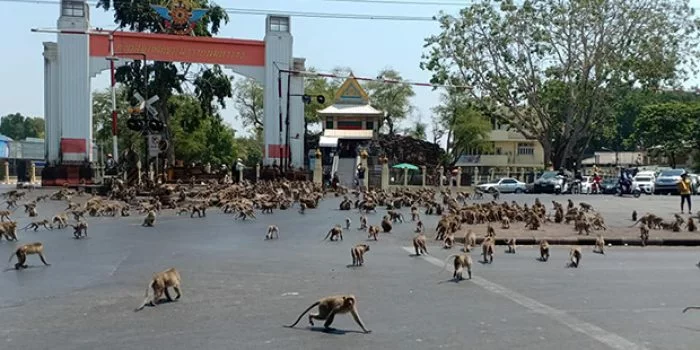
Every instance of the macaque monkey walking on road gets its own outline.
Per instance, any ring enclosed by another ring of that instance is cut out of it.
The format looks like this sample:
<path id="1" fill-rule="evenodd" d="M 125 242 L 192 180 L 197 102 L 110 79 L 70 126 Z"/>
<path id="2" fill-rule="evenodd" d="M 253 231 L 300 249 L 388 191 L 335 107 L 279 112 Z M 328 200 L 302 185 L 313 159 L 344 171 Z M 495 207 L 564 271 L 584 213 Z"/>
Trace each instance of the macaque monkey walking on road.
<path id="1" fill-rule="evenodd" d="M 318 313 L 310 313 L 308 319 L 311 326 L 314 326 L 313 320 L 325 320 L 324 327 L 327 330 L 335 330 L 329 326 L 331 326 L 334 320 L 335 314 L 341 314 L 350 313 L 355 321 L 362 329 L 366 333 L 371 333 L 371 331 L 366 328 L 359 315 L 356 305 L 356 299 L 354 295 L 341 295 L 337 296 L 332 296 L 321 299 L 315 302 L 299 315 L 298 319 L 292 324 L 284 327 L 293 328 L 301 319 L 301 318 L 313 308 L 318 306 Z"/>

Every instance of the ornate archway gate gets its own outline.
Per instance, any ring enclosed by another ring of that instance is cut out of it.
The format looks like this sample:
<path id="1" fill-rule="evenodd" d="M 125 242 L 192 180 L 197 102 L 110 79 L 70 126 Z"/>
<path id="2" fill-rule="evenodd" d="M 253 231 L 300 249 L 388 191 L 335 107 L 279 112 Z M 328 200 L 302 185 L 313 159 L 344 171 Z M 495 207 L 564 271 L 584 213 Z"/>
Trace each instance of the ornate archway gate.
<path id="1" fill-rule="evenodd" d="M 145 56 L 146 60 L 211 64 L 219 64 L 260 82 L 264 89 L 264 160 L 264 164 L 280 163 L 291 155 L 291 165 L 298 167 L 304 165 L 304 106 L 301 99 L 290 99 L 288 108 L 281 108 L 287 105 L 287 96 L 303 94 L 303 77 L 296 74 L 280 74 L 293 70 L 304 70 L 304 60 L 292 58 L 293 40 L 290 31 L 290 18 L 286 16 L 267 16 L 264 40 L 249 40 L 94 30 L 90 29 L 88 5 L 84 0 L 64 0 L 61 4 L 61 15 L 58 20 L 58 30 L 32 30 L 38 32 L 53 32 L 57 34 L 57 42 L 44 42 L 45 73 L 44 98 L 45 120 L 45 149 L 47 163 L 63 172 L 77 175 L 68 177 L 64 180 L 73 184 L 79 181 L 77 174 L 80 166 L 93 161 L 93 135 L 92 100 L 90 80 L 101 72 L 110 68 L 110 62 L 106 58 L 117 55 L 120 59 L 116 64 L 124 64 L 124 60 L 139 60 Z M 300 135 L 287 142 L 285 134 Z M 75 3 L 82 3 L 82 12 Z M 131 53 L 135 55 L 119 55 L 119 53 Z"/>

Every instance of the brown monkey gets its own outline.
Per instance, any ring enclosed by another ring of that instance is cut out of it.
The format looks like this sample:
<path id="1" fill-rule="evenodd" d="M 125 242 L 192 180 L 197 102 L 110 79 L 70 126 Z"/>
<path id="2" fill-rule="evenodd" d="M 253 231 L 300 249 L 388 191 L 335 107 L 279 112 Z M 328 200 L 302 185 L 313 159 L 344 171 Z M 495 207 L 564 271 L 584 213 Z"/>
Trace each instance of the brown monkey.
<path id="1" fill-rule="evenodd" d="M 86 238 L 88 236 L 87 232 L 88 228 L 88 225 L 86 221 L 84 221 L 80 220 L 77 224 L 78 225 L 71 225 L 74 229 L 74 236 L 76 239 L 80 239 L 83 235 L 83 233 Z"/>
<path id="2" fill-rule="evenodd" d="M 580 202 L 579 204 L 583 211 L 587 212 L 591 210 L 592 210 L 592 206 L 589 204 L 584 202 Z"/>
<path id="3" fill-rule="evenodd" d="M 191 208 L 191 218 L 193 218 L 195 214 L 196 213 L 198 217 L 206 217 L 206 212 L 207 206 L 206 204 L 203 204 L 199 205 L 193 205 Z"/>
<path id="4" fill-rule="evenodd" d="M 68 226 L 67 221 L 68 219 L 66 213 L 56 214 L 52 219 L 52 223 L 55 224 L 58 229 L 62 229 Z"/>
<path id="5" fill-rule="evenodd" d="M 476 235 L 470 228 L 465 235 L 465 245 L 463 250 L 466 252 L 470 252 L 471 248 L 475 247 L 476 243 Z"/>
<path id="6" fill-rule="evenodd" d="M 484 258 L 484 262 L 487 263 L 492 263 L 493 261 L 493 257 L 495 248 L 494 245 L 495 245 L 494 241 L 492 237 L 486 237 L 482 243 L 482 254 Z"/>
<path id="7" fill-rule="evenodd" d="M 420 221 L 420 215 L 418 210 L 414 205 L 411 209 L 411 221 Z"/>
<path id="8" fill-rule="evenodd" d="M 572 247 L 570 251 L 570 262 L 569 266 L 577 268 L 579 266 L 581 258 L 582 258 L 582 251 L 580 247 Z"/>
<path id="9" fill-rule="evenodd" d="M 393 227 L 391 221 L 389 220 L 389 216 L 385 215 L 381 223 L 382 228 L 384 233 L 390 233 Z"/>
<path id="10" fill-rule="evenodd" d="M 637 210 L 633 210 L 632 215 L 632 221 L 635 221 L 636 223 L 638 215 L 636 211 Z"/>
<path id="11" fill-rule="evenodd" d="M 299 213 L 301 214 L 305 214 L 305 210 L 307 209 L 307 205 L 304 202 L 300 202 L 300 206 Z"/>
<path id="12" fill-rule="evenodd" d="M 269 202 L 265 202 L 261 204 L 260 205 L 261 211 L 264 215 L 266 213 L 273 214 L 273 208 L 275 208 L 275 203 Z"/>
<path id="13" fill-rule="evenodd" d="M 370 251 L 370 246 L 366 244 L 358 244 L 352 248 L 351 249 L 351 254 L 353 262 L 352 263 L 353 266 L 362 266 L 364 262 L 364 254 L 369 251 Z"/>
<path id="14" fill-rule="evenodd" d="M 10 263 L 15 255 L 19 261 L 15 265 L 15 269 L 25 268 L 29 267 L 26 264 L 27 255 L 35 254 L 39 255 L 42 262 L 45 266 L 50 266 L 50 264 L 46 262 L 45 258 L 43 254 L 44 248 L 43 244 L 40 242 L 35 242 L 33 243 L 25 244 L 16 249 L 15 253 L 10 256 L 8 263 Z"/>
<path id="15" fill-rule="evenodd" d="M 179 300 L 181 296 L 181 278 L 179 272 L 174 268 L 170 268 L 168 269 L 154 274 L 146 289 L 145 298 L 142 304 L 135 309 L 135 311 L 140 311 L 148 304 L 155 307 L 164 293 L 168 300 L 169 301 Z M 173 300 L 168 290 L 169 286 L 173 288 L 177 294 L 176 298 Z M 149 292 L 152 288 L 153 292 L 153 296 L 149 303 Z"/>
<path id="16" fill-rule="evenodd" d="M 586 235 L 590 235 L 590 224 L 587 219 L 585 217 L 578 219 L 574 222 L 575 229 L 578 233 L 580 235 L 585 231 Z"/>
<path id="17" fill-rule="evenodd" d="M 510 227 L 510 220 L 507 216 L 503 216 L 502 220 L 501 221 L 501 228 L 504 229 L 509 229 Z"/>
<path id="18" fill-rule="evenodd" d="M 424 232 L 424 225 L 421 220 L 418 220 L 415 231 L 417 233 Z"/>
<path id="19" fill-rule="evenodd" d="M 12 212 L 11 212 L 7 210 L 4 210 L 0 211 L 0 221 L 4 221 L 5 217 L 8 221 L 12 221 L 11 220 L 10 216 Z"/>
<path id="20" fill-rule="evenodd" d="M 443 267 L 443 271 L 447 265 L 447 261 L 451 258 L 454 258 L 453 262 L 454 268 L 453 276 L 453 280 L 458 281 L 464 280 L 463 276 L 463 272 L 466 267 L 468 275 L 468 279 L 472 279 L 472 273 L 471 269 L 473 264 L 471 256 L 467 254 L 455 254 L 448 256 L 445 260 L 445 264 Z"/>
<path id="21" fill-rule="evenodd" d="M 44 226 L 45 228 L 50 230 L 53 228 L 48 219 L 43 219 L 45 220 L 36 221 L 32 222 L 26 226 L 23 230 L 32 229 L 36 232 L 40 226 Z"/>
<path id="22" fill-rule="evenodd" d="M 350 227 L 352 222 L 350 218 L 348 217 L 346 217 L 345 220 L 346 230 L 351 228 Z"/>
<path id="23" fill-rule="evenodd" d="M 451 232 L 447 234 L 444 240 L 444 244 L 443 248 L 447 249 L 451 249 L 454 244 L 454 233 Z"/>
<path id="24" fill-rule="evenodd" d="M 257 219 L 252 208 L 248 208 L 240 211 L 236 219 L 241 219 L 245 220 L 249 218 Z"/>
<path id="25" fill-rule="evenodd" d="M 549 256 L 550 256 L 549 248 L 549 244 L 546 240 L 542 240 L 540 243 L 540 249 L 541 261 L 545 262 L 548 261 Z"/>
<path id="26" fill-rule="evenodd" d="M 486 237 L 495 237 L 495 229 L 491 226 L 490 221 L 487 225 L 487 232 Z"/>
<path id="27" fill-rule="evenodd" d="M 604 253 L 605 246 L 605 242 L 603 236 L 600 234 L 598 234 L 595 242 L 595 246 L 593 252 L 603 254 L 604 256 L 605 252 Z"/>
<path id="28" fill-rule="evenodd" d="M 416 254 L 416 256 L 419 256 L 423 254 L 428 254 L 426 246 L 426 241 L 424 233 L 420 233 L 414 237 L 413 240 L 413 244 Z"/>
<path id="29" fill-rule="evenodd" d="M 267 233 L 265 237 L 265 240 L 269 240 L 274 238 L 276 236 L 278 239 L 279 237 L 279 230 L 278 226 L 274 225 L 269 225 L 267 231 Z"/>
<path id="30" fill-rule="evenodd" d="M 143 224 L 142 222 L 142 226 L 149 227 L 153 227 L 155 223 L 156 219 L 156 212 L 153 210 L 149 210 L 146 217 L 145 218 Z"/>
<path id="31" fill-rule="evenodd" d="M 360 225 L 359 230 L 366 230 L 367 228 L 367 219 L 365 215 L 361 215 L 360 218 Z"/>
<path id="32" fill-rule="evenodd" d="M 697 229 L 697 227 L 692 217 L 689 217 L 687 220 L 687 228 L 689 232 L 695 232 Z"/>
<path id="33" fill-rule="evenodd" d="M 4 222 L 0 223 L 0 239 L 4 236 L 8 241 L 12 240 L 16 241 L 18 240 L 17 233 L 17 223 L 15 222 L 10 221 L 8 222 Z"/>
<path id="34" fill-rule="evenodd" d="M 130 210 L 129 206 L 125 206 L 121 208 L 121 215 L 122 217 L 126 217 L 130 216 Z"/>
<path id="35" fill-rule="evenodd" d="M 37 217 L 38 215 L 38 213 L 35 207 L 30 207 L 28 211 L 28 216 L 31 217 Z"/>
<path id="36" fill-rule="evenodd" d="M 318 300 L 301 313 L 296 321 L 292 325 L 288 325 L 284 327 L 292 328 L 300 321 L 303 316 L 313 308 L 318 306 L 318 313 L 315 314 L 311 313 L 308 317 L 310 325 L 314 326 L 313 319 L 325 320 L 324 327 L 327 330 L 334 330 L 330 327 L 336 314 L 344 314 L 350 312 L 354 320 L 362 329 L 366 333 L 371 333 L 371 331 L 366 328 L 361 319 L 357 310 L 356 303 L 356 299 L 354 295 L 338 295 L 336 296 L 331 296 Z"/>
<path id="37" fill-rule="evenodd" d="M 507 241 L 507 245 L 508 249 L 507 249 L 506 253 L 515 254 L 516 252 L 516 239 L 514 236 Z"/>
<path id="38" fill-rule="evenodd" d="M 643 247 L 647 245 L 649 237 L 649 228 L 646 224 L 642 224 L 642 226 L 640 226 L 640 236 L 641 244 Z"/>
<path id="39" fill-rule="evenodd" d="M 327 236 L 323 239 L 325 240 L 329 238 L 330 236 L 330 241 L 334 241 L 338 240 L 338 236 L 341 241 L 343 240 L 342 233 L 342 227 L 339 225 L 337 225 L 330 230 L 329 229 Z"/>
<path id="40" fill-rule="evenodd" d="M 368 227 L 368 238 L 374 238 L 375 241 L 379 240 L 378 239 L 378 234 L 380 231 L 380 230 L 379 226 L 373 226 L 375 225 Z"/>

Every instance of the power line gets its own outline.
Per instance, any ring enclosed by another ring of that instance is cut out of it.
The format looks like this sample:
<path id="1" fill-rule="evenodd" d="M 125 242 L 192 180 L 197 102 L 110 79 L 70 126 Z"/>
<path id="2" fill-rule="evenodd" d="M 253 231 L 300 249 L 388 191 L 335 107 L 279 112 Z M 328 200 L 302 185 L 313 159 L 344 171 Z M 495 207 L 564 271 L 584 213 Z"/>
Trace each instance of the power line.
<path id="1" fill-rule="evenodd" d="M 335 2 L 363 3 L 370 4 L 378 4 L 401 5 L 418 5 L 441 6 L 456 6 L 463 7 L 468 5 L 464 2 L 453 2 L 437 1 L 433 2 L 427 1 L 415 1 L 393 0 L 324 0 L 322 1 Z"/>
<path id="2" fill-rule="evenodd" d="M 432 22 L 436 21 L 436 17 L 414 16 L 380 15 L 366 14 L 332 13 L 311 12 L 303 11 L 289 11 L 262 9 L 230 8 L 223 8 L 226 13 L 233 14 L 259 15 L 263 16 L 268 15 L 284 15 L 296 17 L 321 18 L 352 19 L 377 20 L 398 21 L 417 21 Z M 7 2 L 29 4 L 52 5 L 60 5 L 60 2 L 53 0 L 0 0 L 0 2 Z M 95 6 L 97 2 L 89 1 L 87 5 Z"/>
<path id="3" fill-rule="evenodd" d="M 280 69 L 280 72 L 298 74 L 307 77 L 315 77 L 337 79 L 347 79 L 351 77 L 357 80 L 362 81 L 378 82 L 386 84 L 394 84 L 407 85 L 438 88 L 436 87 L 444 88 L 471 89 L 471 87 L 467 85 L 434 84 L 432 83 L 418 82 L 407 80 L 386 79 L 380 76 L 375 78 L 365 77 L 360 77 L 352 75 L 341 75 L 330 73 L 324 73 L 313 71 L 305 71 L 284 69 Z"/>

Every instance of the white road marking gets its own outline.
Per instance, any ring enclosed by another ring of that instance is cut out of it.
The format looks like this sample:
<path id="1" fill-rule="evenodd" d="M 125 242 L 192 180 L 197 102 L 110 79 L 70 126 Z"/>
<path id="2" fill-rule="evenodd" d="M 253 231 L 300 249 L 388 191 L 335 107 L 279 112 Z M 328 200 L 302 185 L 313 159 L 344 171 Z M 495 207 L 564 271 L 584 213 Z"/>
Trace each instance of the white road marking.
<path id="1" fill-rule="evenodd" d="M 471 282 L 491 292 L 502 296 L 532 311 L 546 316 L 557 321 L 573 330 L 588 336 L 614 349 L 627 350 L 645 350 L 646 348 L 636 344 L 616 334 L 607 331 L 599 327 L 576 318 L 562 311 L 541 303 L 498 284 L 489 281 L 483 278 L 477 276 L 473 276 Z M 443 267 L 445 262 L 433 257 L 424 255 L 419 258 L 439 267 Z M 403 247 L 403 249 L 410 253 L 415 253 L 414 247 Z"/>

